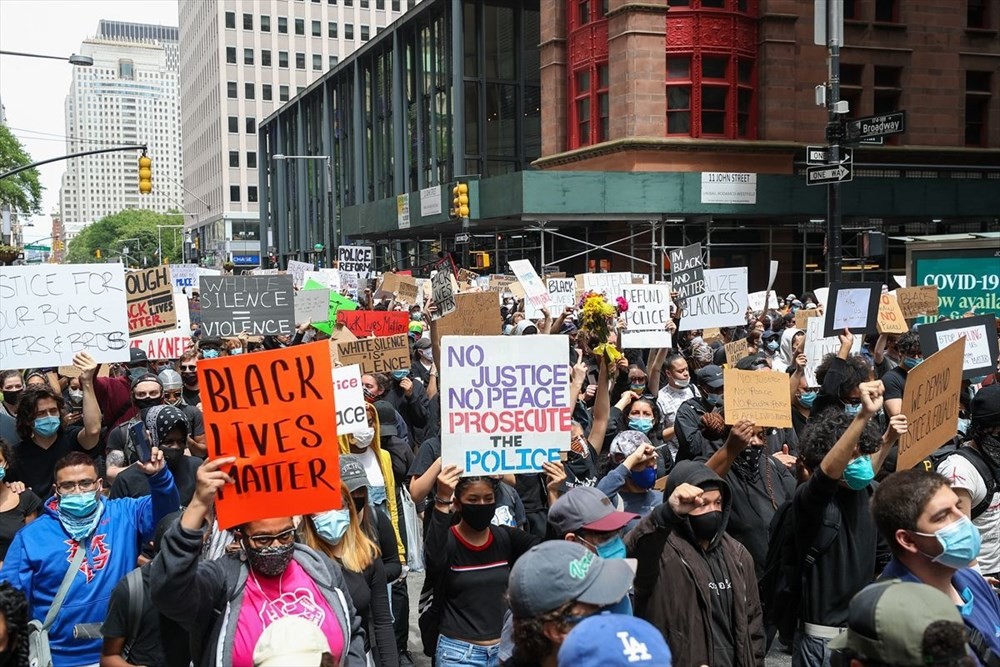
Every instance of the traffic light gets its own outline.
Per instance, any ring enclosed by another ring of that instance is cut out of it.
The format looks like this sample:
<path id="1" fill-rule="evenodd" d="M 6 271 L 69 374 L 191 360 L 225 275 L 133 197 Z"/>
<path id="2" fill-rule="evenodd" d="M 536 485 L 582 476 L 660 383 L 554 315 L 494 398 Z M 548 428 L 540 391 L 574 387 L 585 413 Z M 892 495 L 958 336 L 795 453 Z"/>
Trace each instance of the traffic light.
<path id="1" fill-rule="evenodd" d="M 468 218 L 470 214 L 470 208 L 469 187 L 467 183 L 459 181 L 453 188 L 453 205 L 450 213 L 452 218 Z"/>
<path id="2" fill-rule="evenodd" d="M 97 259 L 101 259 L 102 255 L 101 254 L 101 250 L 98 248 L 99 249 L 95 249 L 95 256 Z"/>
<path id="3" fill-rule="evenodd" d="M 479 251 L 472 253 L 475 255 L 474 262 L 474 266 L 481 269 L 490 268 L 491 264 L 491 261 L 489 252 L 483 251 Z"/>
<path id="4" fill-rule="evenodd" d="M 144 151 L 138 160 L 139 172 L 139 176 L 138 189 L 141 194 L 149 194 L 152 190 L 152 181 L 151 160 Z"/>

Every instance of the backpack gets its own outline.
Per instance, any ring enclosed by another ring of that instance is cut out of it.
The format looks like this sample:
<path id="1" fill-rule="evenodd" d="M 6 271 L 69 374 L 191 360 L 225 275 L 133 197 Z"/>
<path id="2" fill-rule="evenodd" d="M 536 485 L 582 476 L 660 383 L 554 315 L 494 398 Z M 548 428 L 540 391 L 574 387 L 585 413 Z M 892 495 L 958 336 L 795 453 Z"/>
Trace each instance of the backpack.
<path id="1" fill-rule="evenodd" d="M 983 500 L 971 509 L 971 518 L 976 519 L 988 509 L 998 488 L 995 471 L 978 450 L 967 446 L 954 446 L 948 445 L 937 450 L 928 457 L 918 463 L 916 467 L 923 466 L 926 472 L 937 471 L 938 467 L 944 460 L 953 455 L 958 455 L 964 458 L 971 464 L 982 479 L 986 487 L 986 493 Z"/>
<path id="2" fill-rule="evenodd" d="M 130 662 L 131 654 L 142 624 L 142 617 L 145 610 L 145 588 L 143 584 L 141 567 L 130 571 L 125 578 L 125 582 L 128 594 L 128 607 L 127 642 L 123 648 L 122 655 L 123 659 Z"/>

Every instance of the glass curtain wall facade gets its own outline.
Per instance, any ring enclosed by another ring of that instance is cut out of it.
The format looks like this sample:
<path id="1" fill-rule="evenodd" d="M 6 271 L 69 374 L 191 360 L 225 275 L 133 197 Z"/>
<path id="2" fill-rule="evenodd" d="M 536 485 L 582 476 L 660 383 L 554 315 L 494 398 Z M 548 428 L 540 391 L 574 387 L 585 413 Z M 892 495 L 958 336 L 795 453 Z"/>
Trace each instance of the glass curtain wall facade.
<path id="1" fill-rule="evenodd" d="M 525 169 L 541 154 L 539 39 L 539 4 L 537 0 L 434 0 L 421 3 L 259 125 L 258 141 L 262 163 L 260 187 L 262 256 L 271 256 L 272 265 L 285 266 L 289 258 L 328 264 L 335 256 L 333 248 L 345 241 L 336 222 L 340 210 L 437 185 L 445 187 L 458 176 L 477 175 L 483 178 Z M 329 166 L 325 159 L 275 159 L 274 155 L 329 157 Z"/>

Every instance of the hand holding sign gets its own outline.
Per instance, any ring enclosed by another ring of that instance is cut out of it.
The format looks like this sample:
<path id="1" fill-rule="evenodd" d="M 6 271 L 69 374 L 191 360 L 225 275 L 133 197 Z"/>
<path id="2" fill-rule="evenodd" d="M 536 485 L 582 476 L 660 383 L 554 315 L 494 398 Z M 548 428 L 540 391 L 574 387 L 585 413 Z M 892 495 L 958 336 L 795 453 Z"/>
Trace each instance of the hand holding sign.
<path id="1" fill-rule="evenodd" d="M 213 459 L 206 459 L 199 467 L 196 474 L 196 487 L 192 501 L 185 512 L 185 516 L 194 509 L 207 512 L 214 504 L 217 493 L 227 484 L 233 484 L 233 479 L 222 469 L 227 469 L 236 461 L 236 457 L 229 456 Z M 193 528 L 198 530 L 202 529 L 202 524 L 199 520 Z"/>

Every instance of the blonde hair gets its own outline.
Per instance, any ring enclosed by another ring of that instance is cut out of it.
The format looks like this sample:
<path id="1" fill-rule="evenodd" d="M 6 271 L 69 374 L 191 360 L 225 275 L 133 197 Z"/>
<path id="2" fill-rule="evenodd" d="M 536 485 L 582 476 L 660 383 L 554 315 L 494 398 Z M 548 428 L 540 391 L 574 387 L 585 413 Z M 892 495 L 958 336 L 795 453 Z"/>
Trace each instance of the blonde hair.
<path id="1" fill-rule="evenodd" d="M 348 509 L 350 517 L 350 523 L 340 543 L 342 547 L 341 554 L 339 558 L 334 555 L 334 547 L 317 534 L 311 515 L 305 515 L 303 523 L 303 536 L 305 544 L 311 548 L 324 554 L 330 558 L 341 562 L 348 570 L 359 573 L 371 566 L 375 559 L 381 557 L 381 552 L 377 544 L 369 538 L 362 526 L 351 496 L 347 486 L 341 481 L 342 505 Z"/>

